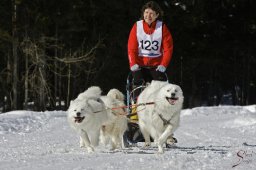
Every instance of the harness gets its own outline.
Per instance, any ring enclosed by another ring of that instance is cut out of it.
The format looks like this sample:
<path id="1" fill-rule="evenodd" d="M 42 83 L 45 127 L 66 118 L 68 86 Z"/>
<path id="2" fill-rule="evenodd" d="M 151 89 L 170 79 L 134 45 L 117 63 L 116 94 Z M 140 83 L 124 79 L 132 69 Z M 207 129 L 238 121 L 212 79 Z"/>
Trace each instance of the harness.
<path id="1" fill-rule="evenodd" d="M 134 105 L 126 106 L 126 105 L 118 107 L 110 108 L 106 107 L 105 109 L 98 111 L 93 112 L 93 113 L 97 113 L 101 112 L 105 110 L 112 110 L 112 113 L 116 116 L 121 115 L 125 115 L 129 118 L 137 114 L 138 111 L 135 112 L 131 114 L 124 114 L 117 112 L 115 112 L 115 110 L 120 109 L 130 108 L 131 110 L 131 108 L 140 106 L 153 105 L 156 103 L 154 102 L 145 102 L 147 103 L 132 104 Z M 161 113 L 158 113 L 159 118 L 163 121 L 163 125 L 165 126 L 171 124 L 170 121 L 173 118 L 168 119 L 170 120 L 165 119 Z M 142 110 L 145 109 L 144 107 Z M 154 111 L 155 113 L 155 110 Z"/>
<path id="2" fill-rule="evenodd" d="M 168 120 L 164 118 L 162 114 L 155 110 L 157 109 L 154 108 L 153 112 L 157 113 L 157 114 L 162 121 L 163 121 L 163 125 L 166 126 L 167 125 L 171 125 L 170 120 L 171 122 L 172 117 Z"/>
<path id="3" fill-rule="evenodd" d="M 106 107 L 105 109 L 93 112 L 93 113 L 97 113 L 107 110 L 112 110 L 113 112 L 118 109 L 132 108 L 134 107 L 143 106 L 155 104 L 155 102 L 147 102 L 145 103 L 135 104 L 128 106 L 125 105 L 123 106 L 112 108 L 110 108 Z M 137 114 L 137 112 L 136 112 L 132 114 L 126 114 L 128 113 L 124 114 L 120 114 L 120 112 L 119 115 L 127 115 L 125 116 L 130 117 Z M 118 113 L 118 112 L 114 112 L 117 113 Z"/>
<path id="4" fill-rule="evenodd" d="M 158 114 L 162 121 L 163 121 L 163 125 L 165 126 L 171 124 L 170 121 L 172 119 L 167 120 L 164 118 L 163 118 L 162 114 Z"/>

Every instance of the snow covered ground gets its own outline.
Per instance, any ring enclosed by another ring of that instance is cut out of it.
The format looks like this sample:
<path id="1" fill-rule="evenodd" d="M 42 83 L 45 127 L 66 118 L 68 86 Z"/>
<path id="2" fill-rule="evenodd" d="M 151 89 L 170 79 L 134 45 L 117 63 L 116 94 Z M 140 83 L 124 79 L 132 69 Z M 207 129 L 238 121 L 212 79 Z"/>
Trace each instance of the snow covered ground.
<path id="1" fill-rule="evenodd" d="M 16 111 L 0 114 L 0 169 L 4 170 L 92 170 L 144 169 L 151 170 L 170 169 L 174 170 L 201 169 L 209 170 L 234 169 L 256 169 L 256 105 L 242 107 L 238 106 L 198 107 L 199 108 L 187 109 L 182 111 L 180 128 L 174 133 L 179 142 L 161 155 L 155 154 L 158 148 L 154 147 L 144 150 L 140 147 L 141 143 L 136 147 L 127 148 L 123 150 L 109 151 L 100 147 L 92 154 L 88 154 L 85 149 L 79 147 L 79 137 L 68 125 L 65 111 L 42 112 L 20 111 Z"/>

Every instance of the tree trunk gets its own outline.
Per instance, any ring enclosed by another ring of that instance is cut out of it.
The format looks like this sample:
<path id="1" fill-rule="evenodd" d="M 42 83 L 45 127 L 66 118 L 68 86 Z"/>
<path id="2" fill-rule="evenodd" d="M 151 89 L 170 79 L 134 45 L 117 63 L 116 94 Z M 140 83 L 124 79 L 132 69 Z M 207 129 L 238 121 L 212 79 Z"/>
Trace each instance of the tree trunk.
<path id="1" fill-rule="evenodd" d="M 25 83 L 24 81 L 25 85 L 25 89 L 24 102 L 24 109 L 28 109 L 28 89 L 29 91 L 28 86 L 29 71 L 28 68 L 29 70 L 28 65 L 28 57 L 26 54 L 25 63 Z"/>
<path id="2" fill-rule="evenodd" d="M 40 110 L 44 111 L 46 108 L 46 102 L 45 104 L 46 98 L 46 85 L 47 87 L 46 81 L 45 64 L 46 64 L 45 59 L 45 54 L 44 52 L 38 56 L 40 61 L 38 62 L 39 64 L 39 66 L 40 82 L 39 87 L 40 85 L 39 90 L 39 106 Z M 43 49 L 45 46 L 45 38 L 43 35 L 42 39 Z M 45 50 L 44 48 L 43 51 Z"/>
<path id="3" fill-rule="evenodd" d="M 58 82 L 57 90 L 58 96 L 58 103 L 59 109 L 63 109 L 61 108 L 62 106 L 62 102 L 61 104 L 62 98 L 62 76 L 59 77 Z M 62 63 L 61 64 L 60 62 L 58 67 L 62 68 L 61 67 Z M 61 55 L 60 53 L 61 57 L 63 54 L 61 49 Z M 61 69 L 60 71 L 60 76 L 62 74 Z"/>
<path id="4" fill-rule="evenodd" d="M 10 52 L 8 52 L 7 65 L 7 76 L 6 80 L 7 84 L 7 90 L 4 97 L 4 105 L 3 112 L 5 112 L 11 110 L 12 107 L 11 103 L 12 105 L 11 98 L 11 94 L 10 92 L 12 88 L 11 86 L 12 82 L 11 67 L 11 61 Z"/>
<path id="5" fill-rule="evenodd" d="M 67 108 L 69 103 L 70 97 L 70 89 L 71 75 L 71 67 L 69 63 L 68 68 L 68 88 L 66 102 L 66 106 Z"/>
<path id="6" fill-rule="evenodd" d="M 12 89 L 13 95 L 12 100 L 12 109 L 16 110 L 18 105 L 17 101 L 18 97 L 18 91 L 17 93 L 18 83 L 18 58 L 17 49 L 18 45 L 17 28 L 17 4 L 15 0 L 11 1 L 13 2 L 12 21 L 12 38 L 13 36 L 12 43 L 13 60 L 13 64 L 12 75 L 13 75 L 12 80 Z"/>
<path id="7" fill-rule="evenodd" d="M 56 109 L 57 102 L 58 90 L 58 77 L 57 73 L 58 71 L 57 67 L 58 69 L 58 64 L 57 60 L 54 60 L 54 94 L 53 105 L 55 108 Z M 54 51 L 54 56 L 57 57 L 58 57 L 58 51 L 57 47 L 58 41 L 58 27 L 56 23 L 55 28 L 55 43 L 56 47 Z"/>
<path id="8" fill-rule="evenodd" d="M 72 65 L 68 64 L 68 82 L 67 86 L 68 90 L 67 88 L 67 93 L 65 107 L 66 109 L 68 107 L 70 98 L 70 89 L 71 75 L 71 66 Z M 72 55 L 71 53 L 71 49 L 70 51 L 70 59 Z"/>
<path id="9" fill-rule="evenodd" d="M 250 69 L 251 59 L 250 54 L 251 53 L 247 52 L 247 65 L 246 69 L 247 67 L 246 80 L 246 95 L 245 104 L 248 105 L 250 104 L 250 95 L 251 97 L 250 88 L 251 80 L 250 71 L 251 67 Z"/>

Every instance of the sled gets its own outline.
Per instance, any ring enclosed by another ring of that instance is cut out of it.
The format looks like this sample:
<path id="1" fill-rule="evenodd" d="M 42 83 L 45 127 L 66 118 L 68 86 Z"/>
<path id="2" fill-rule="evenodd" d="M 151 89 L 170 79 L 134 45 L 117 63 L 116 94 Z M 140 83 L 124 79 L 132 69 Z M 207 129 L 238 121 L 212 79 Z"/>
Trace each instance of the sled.
<path id="1" fill-rule="evenodd" d="M 134 93 L 137 89 L 138 90 L 142 91 L 145 87 L 146 86 L 141 86 L 138 88 L 134 89 L 132 72 L 129 72 L 126 82 L 126 100 L 127 112 L 127 116 L 129 120 L 128 124 L 128 128 L 126 132 L 124 134 L 124 145 L 127 146 L 131 146 L 137 143 L 138 142 L 143 142 L 144 140 L 143 136 L 141 133 L 139 128 L 137 116 L 136 109 L 134 101 L 135 101 L 134 98 L 135 98 Z"/>
<path id="2" fill-rule="evenodd" d="M 136 107 L 137 107 L 136 103 L 134 103 L 135 99 L 136 96 L 134 95 L 137 90 L 140 92 L 142 92 L 147 86 L 150 82 L 144 82 L 146 83 L 138 87 L 134 88 L 132 72 L 130 72 L 127 77 L 126 84 L 126 98 L 127 114 L 128 112 L 127 116 L 129 120 L 128 124 L 128 128 L 126 132 L 124 134 L 124 145 L 127 146 L 132 146 L 139 142 L 143 142 L 145 141 L 143 136 L 139 128 L 138 121 L 138 119 Z M 169 82 L 166 72 L 165 75 L 168 82 Z M 145 105 L 149 104 L 153 104 L 151 103 L 148 103 Z"/>

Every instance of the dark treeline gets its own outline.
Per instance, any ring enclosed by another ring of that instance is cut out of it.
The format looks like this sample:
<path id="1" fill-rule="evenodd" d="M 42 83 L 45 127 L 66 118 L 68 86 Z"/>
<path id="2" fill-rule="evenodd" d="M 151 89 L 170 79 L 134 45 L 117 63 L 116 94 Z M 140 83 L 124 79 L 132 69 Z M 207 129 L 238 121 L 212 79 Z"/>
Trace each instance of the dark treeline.
<path id="1" fill-rule="evenodd" d="M 63 109 L 67 108 L 70 100 L 75 98 L 78 94 L 93 85 L 99 85 L 105 94 L 110 88 L 117 88 L 125 93 L 126 80 L 129 70 L 127 55 L 127 41 L 130 30 L 135 21 L 139 19 L 141 6 L 147 1 L 141 0 L 71 0 L 32 0 L 0 0 L 0 107 L 5 111 L 17 109 L 32 109 L 36 110 L 55 109 Z M 165 13 L 164 20 L 173 35 L 174 43 L 174 52 L 172 61 L 167 71 L 170 82 L 180 85 L 184 91 L 185 99 L 185 107 L 192 107 L 205 105 L 209 106 L 223 104 L 246 105 L 256 103 L 256 55 L 256 14 L 255 10 L 256 0 L 166 0 L 158 1 Z M 59 107 L 64 101 L 64 108 Z"/>

